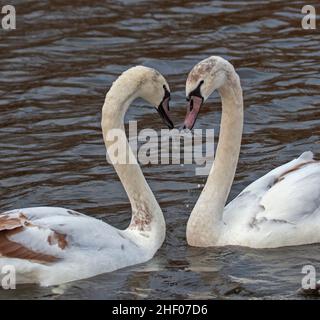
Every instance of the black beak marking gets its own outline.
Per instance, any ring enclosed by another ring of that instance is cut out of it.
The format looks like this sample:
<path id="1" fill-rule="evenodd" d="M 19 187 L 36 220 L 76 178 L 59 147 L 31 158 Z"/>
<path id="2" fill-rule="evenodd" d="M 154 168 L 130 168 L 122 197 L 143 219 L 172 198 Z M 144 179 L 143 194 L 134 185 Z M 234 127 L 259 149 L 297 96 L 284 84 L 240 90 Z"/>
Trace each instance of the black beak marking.
<path id="1" fill-rule="evenodd" d="M 190 101 L 192 96 L 196 96 L 202 99 L 203 101 L 203 98 L 201 94 L 201 87 L 204 82 L 204 80 L 201 80 L 197 87 L 197 88 L 190 92 L 187 98 L 185 99 L 188 101 Z"/>
<path id="2" fill-rule="evenodd" d="M 158 112 L 164 121 L 165 123 L 169 128 L 169 129 L 173 129 L 174 127 L 174 126 L 171 120 L 168 116 L 163 107 L 163 106 L 162 102 L 157 109 Z"/>
<path id="3" fill-rule="evenodd" d="M 165 123 L 169 128 L 169 129 L 173 129 L 174 127 L 174 126 L 171 120 L 164 109 L 163 104 L 165 101 L 166 100 L 170 101 L 171 98 L 170 93 L 166 87 L 167 86 L 163 85 L 164 91 L 164 95 L 163 99 L 157 109 L 158 112 L 164 121 Z M 169 102 L 167 106 L 168 107 L 168 111 L 170 110 L 169 107 Z"/>

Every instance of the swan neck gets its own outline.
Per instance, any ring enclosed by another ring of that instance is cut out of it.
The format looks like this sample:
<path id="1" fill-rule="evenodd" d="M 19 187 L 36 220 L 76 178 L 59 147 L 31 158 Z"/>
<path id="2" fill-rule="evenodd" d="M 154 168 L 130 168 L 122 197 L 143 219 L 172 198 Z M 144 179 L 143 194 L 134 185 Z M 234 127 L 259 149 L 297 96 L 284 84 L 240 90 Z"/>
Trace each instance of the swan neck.
<path id="1" fill-rule="evenodd" d="M 205 186 L 192 212 L 188 223 L 187 230 L 188 241 L 201 246 L 211 245 L 218 242 L 220 232 L 222 228 L 223 224 L 222 218 L 224 209 L 234 178 L 239 157 L 243 127 L 243 102 L 242 91 L 239 78 L 234 70 L 232 73 L 228 75 L 227 80 L 223 86 L 219 89 L 222 103 L 222 114 L 219 139 L 214 163 L 209 175 Z"/>
<path id="2" fill-rule="evenodd" d="M 121 87 L 118 79 L 116 88 L 111 88 L 106 97 L 102 112 L 102 128 L 104 140 L 109 158 L 112 158 L 112 151 L 116 142 L 120 154 L 123 161 L 112 163 L 126 192 L 130 202 L 132 210 L 132 219 L 127 231 L 136 233 L 137 231 L 145 241 L 140 244 L 145 245 L 152 246 L 154 250 L 158 249 L 164 240 L 165 228 L 165 222 L 162 212 L 152 191 L 147 183 L 140 167 L 126 137 L 124 125 L 124 117 L 127 110 L 131 104 L 139 95 L 135 92 L 126 92 L 125 88 Z M 115 140 L 113 133 L 122 139 Z M 146 245 L 146 238 L 148 243 Z"/>

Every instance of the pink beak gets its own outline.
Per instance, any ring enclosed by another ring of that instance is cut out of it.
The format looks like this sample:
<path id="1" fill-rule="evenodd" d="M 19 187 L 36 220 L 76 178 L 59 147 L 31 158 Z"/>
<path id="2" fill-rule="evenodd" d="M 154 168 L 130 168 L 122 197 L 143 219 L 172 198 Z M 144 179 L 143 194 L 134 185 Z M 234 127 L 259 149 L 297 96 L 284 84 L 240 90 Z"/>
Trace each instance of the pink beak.
<path id="1" fill-rule="evenodd" d="M 191 130 L 193 127 L 195 123 L 199 112 L 203 102 L 203 98 L 196 96 L 191 96 L 187 112 L 184 123 L 184 128 Z"/>

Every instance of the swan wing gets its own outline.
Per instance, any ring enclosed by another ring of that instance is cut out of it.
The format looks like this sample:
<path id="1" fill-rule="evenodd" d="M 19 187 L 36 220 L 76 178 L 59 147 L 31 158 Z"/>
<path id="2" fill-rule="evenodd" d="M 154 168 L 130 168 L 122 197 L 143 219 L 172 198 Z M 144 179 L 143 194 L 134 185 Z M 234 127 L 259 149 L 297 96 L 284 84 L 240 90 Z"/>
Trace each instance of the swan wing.
<path id="1" fill-rule="evenodd" d="M 147 261 L 154 253 L 135 242 L 139 239 L 135 232 L 119 230 L 102 221 L 71 210 L 61 208 L 41 207 L 15 210 L 0 214 L 0 269 L 7 264 L 15 267 L 17 279 L 17 283 L 38 283 L 43 286 L 53 285 L 90 277 L 101 273 L 108 272 L 134 264 Z"/>
<path id="2" fill-rule="evenodd" d="M 68 260 L 68 255 L 73 254 L 75 252 L 87 251 L 91 249 L 98 251 L 104 250 L 119 250 L 127 244 L 133 242 L 126 238 L 121 231 L 97 219 L 82 214 L 75 211 L 61 208 L 56 208 L 42 207 L 14 210 L 0 214 L 0 254 L 2 257 L 32 260 L 42 263 L 49 263 L 58 261 L 62 259 Z"/>
<path id="3" fill-rule="evenodd" d="M 263 246 L 262 242 L 274 242 L 277 246 L 281 246 L 281 239 L 286 239 L 286 236 L 292 244 L 316 242 L 320 240 L 320 169 L 320 162 L 313 160 L 313 154 L 310 152 L 306 152 L 296 159 L 273 170 L 244 189 L 225 209 L 223 218 L 225 225 L 234 231 L 235 238 L 244 239 L 255 234 L 256 238 L 254 243 L 259 247 L 259 243 Z M 315 231 L 307 233 L 301 231 L 302 226 Z M 294 233 L 300 236 L 295 238 Z M 314 226 L 319 224 L 319 229 Z M 273 239 L 278 238 L 276 242 L 271 239 Z M 262 236 L 260 240 L 257 237 Z"/>

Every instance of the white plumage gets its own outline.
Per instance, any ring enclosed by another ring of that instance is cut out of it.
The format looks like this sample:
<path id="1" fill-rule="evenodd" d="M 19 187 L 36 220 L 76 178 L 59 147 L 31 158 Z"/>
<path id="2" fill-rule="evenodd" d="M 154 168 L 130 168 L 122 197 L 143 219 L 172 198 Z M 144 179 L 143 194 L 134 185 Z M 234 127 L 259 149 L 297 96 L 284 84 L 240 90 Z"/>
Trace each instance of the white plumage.
<path id="1" fill-rule="evenodd" d="M 222 100 L 222 113 L 220 134 L 214 164 L 211 170 L 204 188 L 190 216 L 187 227 L 187 240 L 190 245 L 203 247 L 212 246 L 235 245 L 257 248 L 269 248 L 307 244 L 320 242 L 320 162 L 314 160 L 312 152 L 306 152 L 296 159 L 273 170 L 244 189 L 238 197 L 225 206 L 233 181 L 240 151 L 243 126 L 243 100 L 240 79 L 233 67 L 229 62 L 220 57 L 212 56 L 198 63 L 189 74 L 186 85 L 186 93 L 190 100 L 190 107 L 187 113 L 185 124 L 187 128 L 193 126 L 203 102 L 211 95 L 214 90 L 218 90 Z"/>
<path id="2" fill-rule="evenodd" d="M 313 161 L 311 152 L 306 152 L 301 157 L 290 162 L 273 170 L 247 187 L 232 201 L 227 205 L 223 213 L 224 229 L 219 240 L 218 245 L 240 245 L 259 248 L 298 245 L 320 242 L 320 162 Z"/>
<path id="3" fill-rule="evenodd" d="M 62 283 L 93 276 L 101 273 L 108 272 L 130 265 L 149 260 L 153 256 L 155 248 L 137 245 L 137 241 L 141 240 L 138 233 L 128 230 L 119 230 L 102 221 L 67 209 L 50 207 L 37 207 L 10 211 L 0 215 L 0 224 L 16 220 L 20 220 L 22 225 L 16 224 L 16 228 L 11 228 L 13 234 L 9 234 L 8 239 L 11 243 L 19 244 L 20 249 L 13 245 L 8 246 L 8 250 L 14 246 L 11 252 L 5 251 L 7 255 L 15 255 L 26 258 L 16 258 L 4 257 L 0 258 L 0 266 L 13 265 L 16 269 L 18 283 L 26 283 L 35 282 L 45 286 Z M 28 259 L 29 250 L 36 253 Z M 21 228 L 20 232 L 14 233 L 17 228 Z M 0 251 L 4 243 L 0 241 Z M 24 248 L 29 249 L 26 254 Z M 53 236 L 58 233 L 58 237 Z"/>
<path id="4" fill-rule="evenodd" d="M 163 214 L 136 160 L 132 163 L 114 163 L 115 169 L 126 191 L 132 207 L 132 220 L 127 230 L 119 230 L 97 219 L 67 209 L 46 207 L 20 209 L 0 214 L 0 267 L 7 265 L 13 265 L 16 270 L 17 283 L 38 283 L 44 286 L 59 284 L 89 277 L 146 261 L 152 258 L 164 241 L 166 228 Z M 123 120 L 126 112 L 133 100 L 139 97 L 144 99 L 156 108 L 161 108 L 161 114 L 167 122 L 171 125 L 168 115 L 169 87 L 162 75 L 154 69 L 138 66 L 126 71 L 114 82 L 106 97 L 102 112 L 102 129 L 107 150 L 114 142 L 108 139 L 109 131 L 115 129 L 125 138 L 122 142 L 123 149 L 135 160 L 125 135 Z"/>

